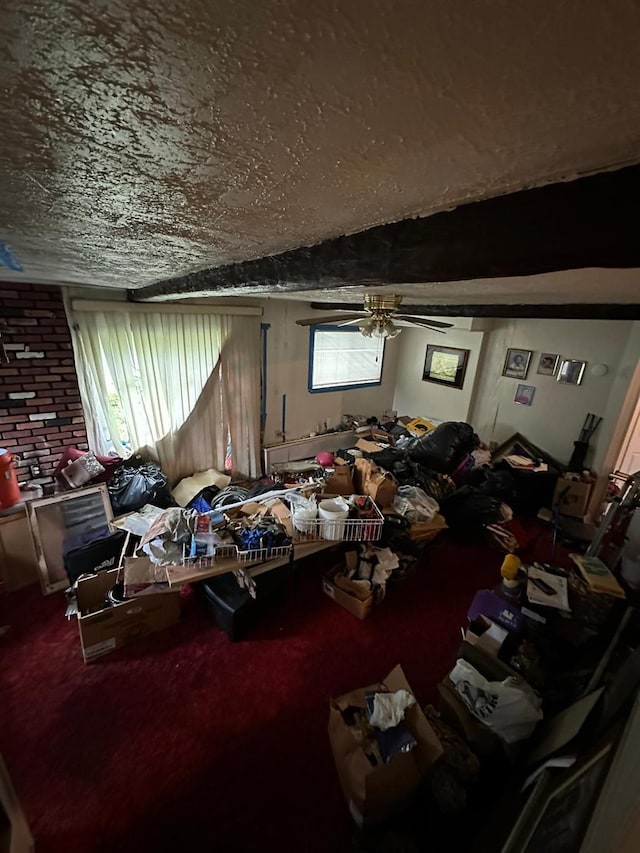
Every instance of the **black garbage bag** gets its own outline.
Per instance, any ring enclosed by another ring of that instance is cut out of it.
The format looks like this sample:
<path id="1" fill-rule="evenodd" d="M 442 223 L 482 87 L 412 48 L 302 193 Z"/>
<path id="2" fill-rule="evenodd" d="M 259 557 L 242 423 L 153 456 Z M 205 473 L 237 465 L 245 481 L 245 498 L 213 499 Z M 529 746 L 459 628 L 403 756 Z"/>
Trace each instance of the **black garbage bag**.
<path id="1" fill-rule="evenodd" d="M 466 455 L 479 446 L 479 439 L 469 424 L 462 422 L 445 422 L 429 433 L 416 440 L 408 449 L 410 459 L 438 472 L 443 473 L 452 473 Z"/>
<path id="2" fill-rule="evenodd" d="M 405 450 L 391 446 L 372 453 L 365 452 L 363 455 L 368 458 L 380 467 L 386 470 L 391 471 L 396 463 L 405 460 L 407 455 Z"/>
<path id="3" fill-rule="evenodd" d="M 108 489 L 113 511 L 115 516 L 134 511 L 149 503 L 162 508 L 177 505 L 172 497 L 168 481 L 166 476 L 158 464 L 151 462 L 145 462 L 138 465 L 125 464 L 117 468 L 108 484 Z"/>
<path id="4" fill-rule="evenodd" d="M 469 486 L 464 486 L 446 497 L 440 502 L 440 510 L 452 530 L 473 532 L 487 524 L 494 524 L 502 520 L 501 507 L 502 501 L 495 497 L 480 492 Z"/>
<path id="5" fill-rule="evenodd" d="M 509 504 L 513 502 L 516 496 L 516 484 L 513 476 L 509 471 L 492 469 L 485 467 L 473 469 L 466 479 L 465 484 L 472 486 L 478 491 L 484 494 L 493 496 Z"/>

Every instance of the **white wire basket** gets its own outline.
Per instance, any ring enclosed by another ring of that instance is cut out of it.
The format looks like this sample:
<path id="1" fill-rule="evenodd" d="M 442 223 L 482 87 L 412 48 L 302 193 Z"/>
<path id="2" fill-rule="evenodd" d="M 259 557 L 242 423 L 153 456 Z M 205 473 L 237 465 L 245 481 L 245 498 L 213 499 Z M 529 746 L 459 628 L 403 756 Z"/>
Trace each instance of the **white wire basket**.
<path id="1" fill-rule="evenodd" d="M 294 512 L 292 519 L 294 530 L 294 542 L 306 542 L 327 540 L 342 541 L 376 541 L 381 538 L 384 522 L 384 516 L 372 500 L 371 505 L 375 513 L 375 518 L 330 520 L 318 517 L 313 519 L 296 517 Z"/>
<path id="2" fill-rule="evenodd" d="M 196 557 L 184 557 L 179 565 L 196 569 L 214 567 L 223 559 L 234 559 L 241 564 L 281 558 L 290 556 L 292 549 L 292 544 L 277 547 L 245 550 L 240 549 L 234 544 L 217 546 L 215 555 Z"/>

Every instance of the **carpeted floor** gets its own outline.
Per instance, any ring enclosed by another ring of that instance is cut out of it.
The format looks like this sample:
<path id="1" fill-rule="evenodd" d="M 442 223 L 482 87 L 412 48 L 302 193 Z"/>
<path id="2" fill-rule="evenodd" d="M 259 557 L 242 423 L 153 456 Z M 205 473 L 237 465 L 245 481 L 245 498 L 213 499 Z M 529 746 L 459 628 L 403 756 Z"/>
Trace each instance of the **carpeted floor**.
<path id="1" fill-rule="evenodd" d="M 44 597 L 34 588 L 0 597 L 0 623 L 11 627 L 1 640 L 0 747 L 35 835 L 37 853 L 84 853 L 120 851 L 348 851 L 354 829 L 339 788 L 326 733 L 329 697 L 378 680 L 400 662 L 421 704 L 435 700 L 435 685 L 452 665 L 468 606 L 475 590 L 497 584 L 502 555 L 498 550 L 458 544 L 445 535 L 430 547 L 415 574 L 393 584 L 384 603 L 362 623 L 326 597 L 320 590 L 324 556 L 301 563 L 291 595 L 260 622 L 245 641 L 234 644 L 205 616 L 196 597 L 186 595 L 181 623 L 87 666 L 82 661 L 76 624 L 65 621 L 63 595 Z M 529 558 L 549 559 L 547 535 L 534 525 L 518 532 Z"/>

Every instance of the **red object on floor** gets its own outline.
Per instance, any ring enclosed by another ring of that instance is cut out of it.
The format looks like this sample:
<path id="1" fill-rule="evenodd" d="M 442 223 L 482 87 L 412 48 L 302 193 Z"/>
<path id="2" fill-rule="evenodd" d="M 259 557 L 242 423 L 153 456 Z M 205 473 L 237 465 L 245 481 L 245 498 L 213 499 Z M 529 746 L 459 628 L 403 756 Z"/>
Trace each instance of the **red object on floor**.
<path id="1" fill-rule="evenodd" d="M 187 596 L 181 623 L 88 665 L 83 664 L 76 623 L 65 621 L 63 595 L 44 597 L 34 588 L 0 597 L 0 624 L 11 625 L 1 640 L 0 746 L 34 834 L 38 853 L 84 853 L 122 851 L 334 851 L 349 850 L 353 827 L 340 789 L 327 738 L 328 698 L 375 681 L 401 662 L 421 705 L 435 700 L 437 682 L 453 664 L 468 606 L 477 589 L 497 585 L 503 554 L 498 550 L 457 544 L 444 535 L 427 551 L 416 573 L 392 585 L 384 602 L 362 623 L 321 593 L 322 558 L 300 564 L 293 593 L 265 616 L 246 641 L 233 643 L 205 617 L 195 596 Z M 527 559 L 549 559 L 548 535 L 534 524 Z"/>
<path id="2" fill-rule="evenodd" d="M 11 507 L 20 501 L 21 497 L 15 464 L 15 456 L 3 447 L 0 451 L 0 509 L 6 509 Z"/>

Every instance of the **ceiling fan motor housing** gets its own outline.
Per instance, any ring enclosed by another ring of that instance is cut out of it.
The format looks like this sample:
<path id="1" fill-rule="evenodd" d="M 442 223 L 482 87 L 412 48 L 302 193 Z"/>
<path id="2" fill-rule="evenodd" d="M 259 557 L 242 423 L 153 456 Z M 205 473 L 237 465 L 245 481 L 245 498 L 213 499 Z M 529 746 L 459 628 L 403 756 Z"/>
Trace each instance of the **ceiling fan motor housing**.
<path id="1" fill-rule="evenodd" d="M 402 300 L 402 296 L 379 294 L 365 294 L 363 303 L 364 309 L 375 314 L 390 314 L 395 313 L 400 306 Z"/>

